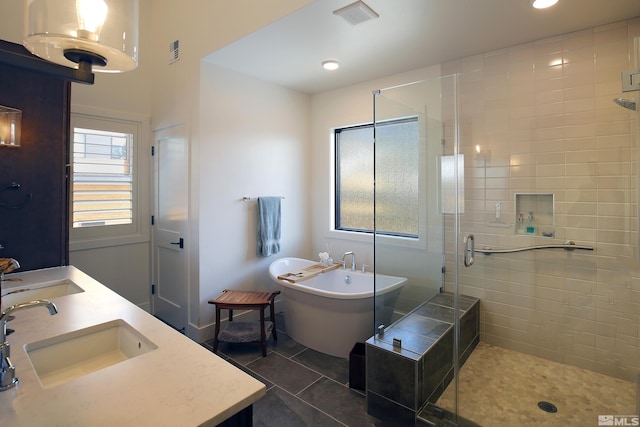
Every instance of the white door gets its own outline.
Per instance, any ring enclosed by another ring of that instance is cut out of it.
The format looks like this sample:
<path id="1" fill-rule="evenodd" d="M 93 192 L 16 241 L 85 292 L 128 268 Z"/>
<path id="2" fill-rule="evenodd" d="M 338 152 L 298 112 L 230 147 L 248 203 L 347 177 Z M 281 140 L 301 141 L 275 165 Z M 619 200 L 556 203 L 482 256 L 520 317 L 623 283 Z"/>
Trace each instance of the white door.
<path id="1" fill-rule="evenodd" d="M 184 131 L 184 126 L 181 125 L 167 129 L 156 131 L 154 137 L 154 211 L 155 209 L 153 232 L 153 266 L 154 286 L 152 298 L 154 315 L 181 332 L 186 333 L 188 318 L 188 293 L 187 272 L 188 254 L 186 242 L 186 234 L 188 227 L 189 200 L 188 195 L 188 140 Z"/>

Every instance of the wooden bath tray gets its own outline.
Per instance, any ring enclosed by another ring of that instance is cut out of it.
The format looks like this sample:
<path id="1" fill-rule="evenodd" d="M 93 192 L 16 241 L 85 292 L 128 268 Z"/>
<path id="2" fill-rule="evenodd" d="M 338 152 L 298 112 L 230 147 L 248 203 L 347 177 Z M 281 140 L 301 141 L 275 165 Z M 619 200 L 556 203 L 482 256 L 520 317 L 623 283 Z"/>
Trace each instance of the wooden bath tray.
<path id="1" fill-rule="evenodd" d="M 335 263 L 331 266 L 323 266 L 319 264 L 316 264 L 297 271 L 284 274 L 277 277 L 279 279 L 288 281 L 294 283 L 306 280 L 319 274 L 336 269 L 342 265 L 341 263 Z"/>

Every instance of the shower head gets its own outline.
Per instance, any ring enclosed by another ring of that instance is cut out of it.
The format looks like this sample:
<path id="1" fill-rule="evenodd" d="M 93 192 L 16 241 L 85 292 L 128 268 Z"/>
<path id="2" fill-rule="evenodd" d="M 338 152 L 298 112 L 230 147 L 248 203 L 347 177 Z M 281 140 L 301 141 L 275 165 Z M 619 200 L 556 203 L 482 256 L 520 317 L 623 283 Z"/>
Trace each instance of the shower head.
<path id="1" fill-rule="evenodd" d="M 628 99 L 620 98 L 614 98 L 614 102 L 624 108 L 635 111 L 636 109 L 636 101 Z"/>

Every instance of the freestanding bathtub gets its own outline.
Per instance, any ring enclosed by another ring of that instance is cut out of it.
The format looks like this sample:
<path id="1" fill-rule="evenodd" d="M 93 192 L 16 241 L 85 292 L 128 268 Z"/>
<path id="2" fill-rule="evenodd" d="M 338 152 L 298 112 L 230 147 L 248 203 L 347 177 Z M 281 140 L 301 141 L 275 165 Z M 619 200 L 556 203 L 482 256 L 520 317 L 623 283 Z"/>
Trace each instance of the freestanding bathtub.
<path id="1" fill-rule="evenodd" d="M 316 264 L 318 262 L 297 258 L 282 258 L 273 262 L 269 268 L 270 277 L 281 286 L 285 305 L 284 312 L 287 334 L 297 342 L 317 351 L 334 356 L 346 358 L 356 342 L 363 342 L 374 334 L 374 273 L 338 269 L 325 272 L 295 283 L 277 278 L 287 273 L 295 272 Z M 379 315 L 384 312 L 384 319 L 377 319 L 377 323 L 389 325 L 393 308 L 402 287 L 408 279 L 401 277 L 376 274 L 375 278 L 376 292 L 375 304 Z"/>

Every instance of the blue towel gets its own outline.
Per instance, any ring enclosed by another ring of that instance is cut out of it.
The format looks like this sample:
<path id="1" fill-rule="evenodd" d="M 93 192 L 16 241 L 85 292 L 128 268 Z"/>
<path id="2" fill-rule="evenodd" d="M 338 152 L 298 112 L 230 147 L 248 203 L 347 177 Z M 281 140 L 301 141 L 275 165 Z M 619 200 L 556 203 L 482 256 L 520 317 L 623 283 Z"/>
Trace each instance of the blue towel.
<path id="1" fill-rule="evenodd" d="M 257 255 L 266 257 L 273 254 L 277 254 L 280 250 L 281 222 L 281 197 L 259 197 L 257 202 L 258 206 L 258 227 L 257 250 Z"/>

